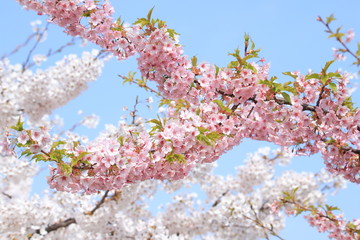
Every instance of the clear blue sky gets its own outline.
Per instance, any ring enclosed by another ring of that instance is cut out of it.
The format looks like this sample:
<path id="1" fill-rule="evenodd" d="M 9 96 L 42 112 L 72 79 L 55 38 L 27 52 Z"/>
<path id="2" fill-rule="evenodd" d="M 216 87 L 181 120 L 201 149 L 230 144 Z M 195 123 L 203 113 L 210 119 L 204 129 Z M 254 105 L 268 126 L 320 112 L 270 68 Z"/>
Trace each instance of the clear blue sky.
<path id="1" fill-rule="evenodd" d="M 275 75 L 282 79 L 281 72 L 298 70 L 305 72 L 310 68 L 318 72 L 325 62 L 332 59 L 332 47 L 338 47 L 337 43 L 327 37 L 321 24 L 315 20 L 317 16 L 327 17 L 333 12 L 338 20 L 334 23 L 334 27 L 342 25 L 345 30 L 352 29 L 360 35 L 360 2 L 356 0 L 341 1 L 335 0 L 300 1 L 270 0 L 246 1 L 239 0 L 205 1 L 201 0 L 193 1 L 185 0 L 181 1 L 149 0 L 126 1 L 112 0 L 116 11 L 115 16 L 120 16 L 127 22 L 132 22 L 138 17 L 146 16 L 149 9 L 155 6 L 153 16 L 166 21 L 169 27 L 174 29 L 181 34 L 180 41 L 185 50 L 185 54 L 191 56 L 196 55 L 199 61 L 205 61 L 222 66 L 226 65 L 229 60 L 227 53 L 238 47 L 242 50 L 242 41 L 244 33 L 249 33 L 257 46 L 262 49 L 261 56 L 271 63 L 271 75 Z M 95 130 L 79 130 L 92 136 L 102 129 L 105 123 L 116 123 L 122 114 L 122 108 L 125 104 L 131 108 L 137 94 L 143 99 L 150 95 L 134 87 L 122 85 L 117 75 L 124 75 L 130 71 L 136 71 L 135 59 L 124 62 L 109 61 L 104 70 L 102 77 L 96 82 L 90 85 L 89 90 L 67 106 L 55 111 L 64 117 L 69 126 L 80 119 L 76 115 L 77 109 L 82 109 L 87 114 L 95 113 L 101 116 L 101 125 Z M 0 56 L 4 53 L 8 52 L 25 39 L 31 32 L 29 22 L 38 19 L 45 19 L 33 13 L 22 10 L 15 0 L 4 0 L 0 9 L 1 18 L 0 25 L 2 31 Z M 337 205 L 345 211 L 345 216 L 349 219 L 360 217 L 360 186 L 350 185 L 348 189 L 341 192 L 337 196 L 330 199 L 329 204 Z M 240 164 L 246 153 L 269 144 L 250 141 L 246 141 L 220 159 L 218 172 L 223 174 L 232 173 L 233 166 Z M 308 226 L 302 217 L 287 220 L 287 227 L 280 235 L 289 240 L 306 239 L 327 239 L 325 235 L 320 235 L 313 229 Z M 47 42 L 39 48 L 39 53 L 45 53 L 49 46 L 55 47 L 65 43 L 70 39 L 57 26 L 50 26 L 49 38 Z M 323 167 L 322 159 L 318 157 L 296 159 L 290 167 L 299 171 L 316 171 Z M 351 60 L 334 66 L 355 72 L 359 70 L 351 66 Z M 12 62 L 24 62 L 24 52 L 12 58 Z M 356 107 L 360 105 L 359 89 L 355 94 Z M 79 52 L 84 49 L 71 48 L 64 53 Z M 44 186 L 45 179 L 37 179 L 36 183 L 40 186 Z M 60 59 L 59 55 L 53 59 Z"/>

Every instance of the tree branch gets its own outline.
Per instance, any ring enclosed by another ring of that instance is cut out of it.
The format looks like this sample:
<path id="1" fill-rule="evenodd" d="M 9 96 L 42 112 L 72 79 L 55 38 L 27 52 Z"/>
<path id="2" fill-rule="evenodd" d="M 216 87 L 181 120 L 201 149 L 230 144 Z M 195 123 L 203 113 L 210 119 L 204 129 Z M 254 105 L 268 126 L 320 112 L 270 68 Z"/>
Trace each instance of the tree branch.
<path id="1" fill-rule="evenodd" d="M 91 211 L 85 213 L 85 215 L 93 215 L 97 209 L 99 209 L 103 203 L 104 203 L 107 196 L 108 196 L 109 190 L 105 191 L 105 192 L 101 199 Z"/>
<path id="2" fill-rule="evenodd" d="M 72 224 L 76 224 L 77 223 L 75 219 L 76 218 L 69 218 L 67 219 L 50 225 L 45 228 L 45 231 L 48 233 L 55 231 L 61 228 L 65 228 Z M 90 215 L 90 216 L 94 214 L 96 210 L 100 208 L 106 200 L 107 196 L 108 198 L 109 190 L 106 190 L 104 194 L 101 199 L 95 206 L 91 211 L 83 213 L 86 215 Z M 40 229 L 39 229 L 34 232 L 35 233 L 29 234 L 28 240 L 29 239 L 31 239 L 34 235 L 35 234 L 41 234 Z M 119 192 L 116 191 L 112 197 L 111 195 L 111 199 L 116 200 L 118 196 Z"/>
<path id="3" fill-rule="evenodd" d="M 337 37 L 336 36 L 336 40 L 342 45 L 346 52 L 347 52 L 354 57 L 357 61 L 357 65 L 360 65 L 360 58 L 348 48 L 345 42 L 343 42 L 341 38 Z M 335 34 L 331 28 L 330 27 L 328 23 L 325 23 L 323 19 L 320 16 L 316 19 L 319 21 L 326 27 L 327 31 L 324 31 L 329 33 L 331 34 Z"/>

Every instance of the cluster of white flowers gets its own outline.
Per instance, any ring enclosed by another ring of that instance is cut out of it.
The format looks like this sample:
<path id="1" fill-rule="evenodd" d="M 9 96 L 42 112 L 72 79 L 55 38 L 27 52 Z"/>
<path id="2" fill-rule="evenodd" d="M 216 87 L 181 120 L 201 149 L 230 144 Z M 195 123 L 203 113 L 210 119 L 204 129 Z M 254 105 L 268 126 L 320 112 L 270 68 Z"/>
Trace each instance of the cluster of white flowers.
<path id="1" fill-rule="evenodd" d="M 0 207 L 0 239 L 28 239 L 29 235 L 33 239 L 185 239 L 193 239 L 199 237 L 203 239 L 256 239 L 270 235 L 270 229 L 277 234 L 284 228 L 285 216 L 282 211 L 272 212 L 270 205 L 283 196 L 283 192 L 290 192 L 295 188 L 299 188 L 296 192 L 297 199 L 301 199 L 310 204 L 323 204 L 326 195 L 319 189 L 324 188 L 324 181 L 333 189 L 344 187 L 344 181 L 338 177 L 333 177 L 325 171 L 318 174 L 308 173 L 285 172 L 280 175 L 275 175 L 274 169 L 280 159 L 287 154 L 283 151 L 277 151 L 277 156 L 263 149 L 258 152 L 249 156 L 244 165 L 237 167 L 237 175 L 225 177 L 213 174 L 214 163 L 200 165 L 194 169 L 187 178 L 176 181 L 163 183 L 155 180 L 150 180 L 126 186 L 120 191 L 112 191 L 108 193 L 103 203 L 94 211 L 96 204 L 104 193 L 92 195 L 83 195 L 60 192 L 53 193 L 45 192 L 43 197 L 35 196 L 29 197 L 31 177 L 36 173 L 36 168 L 27 162 L 9 157 L 3 157 L 0 162 L 1 175 L 6 179 L 6 184 L 1 186 Z M 156 196 L 159 191 L 164 191 L 173 195 L 173 201 L 161 209 L 155 210 L 149 206 L 154 206 Z M 201 190 L 196 193 L 192 192 L 186 187 L 198 184 Z M 64 227 L 51 230 L 54 224 L 65 224 Z"/>
<path id="2" fill-rule="evenodd" d="M 75 55 L 69 55 L 56 63 L 56 65 L 44 70 L 39 69 L 34 72 L 28 69 L 23 70 L 21 64 L 11 65 L 8 59 L 0 60 L 0 126 L 6 126 L 13 125 L 22 113 L 25 113 L 32 122 L 38 122 L 45 114 L 50 114 L 52 110 L 64 105 L 76 97 L 83 91 L 87 89 L 88 83 L 97 79 L 100 75 L 104 60 L 96 58 L 99 52 L 93 51 L 92 53 L 84 52 L 80 58 Z M 94 125 L 96 121 L 88 122 L 88 124 Z"/>

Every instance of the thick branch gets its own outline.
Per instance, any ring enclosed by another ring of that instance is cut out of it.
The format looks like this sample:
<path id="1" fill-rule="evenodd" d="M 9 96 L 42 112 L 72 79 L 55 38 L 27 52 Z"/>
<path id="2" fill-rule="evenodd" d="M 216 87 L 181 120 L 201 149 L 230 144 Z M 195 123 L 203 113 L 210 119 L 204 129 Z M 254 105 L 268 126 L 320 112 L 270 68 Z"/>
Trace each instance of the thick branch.
<path id="1" fill-rule="evenodd" d="M 65 220 L 57 223 L 52 224 L 45 228 L 45 231 L 48 233 L 55 231 L 61 228 L 65 228 L 74 223 L 76 223 L 76 220 L 73 218 L 69 218 Z M 37 234 L 41 234 L 40 229 L 39 229 L 34 232 Z M 35 234 L 31 234 L 29 237 L 30 240 L 34 235 Z"/>
<path id="2" fill-rule="evenodd" d="M 49 226 L 45 229 L 48 233 L 54 231 L 55 231 L 60 228 L 64 228 L 74 223 L 76 223 L 76 220 L 73 218 L 69 218 L 61 222 L 53 224 Z"/>
<path id="3" fill-rule="evenodd" d="M 53 224 L 46 227 L 45 229 L 47 233 L 54 231 L 55 231 L 61 228 L 65 228 L 72 224 L 76 224 L 76 222 L 75 218 L 69 218 L 67 219 Z M 108 196 L 109 190 L 106 190 L 104 194 L 101 199 L 95 206 L 91 211 L 84 213 L 86 215 L 93 215 L 97 209 L 99 209 L 103 204 Z M 110 199 L 116 199 L 116 197 L 118 193 L 116 191 L 113 197 Z M 41 234 L 40 231 L 40 229 L 39 229 L 34 232 L 37 234 Z M 33 234 L 29 237 L 30 240 L 33 235 Z"/>

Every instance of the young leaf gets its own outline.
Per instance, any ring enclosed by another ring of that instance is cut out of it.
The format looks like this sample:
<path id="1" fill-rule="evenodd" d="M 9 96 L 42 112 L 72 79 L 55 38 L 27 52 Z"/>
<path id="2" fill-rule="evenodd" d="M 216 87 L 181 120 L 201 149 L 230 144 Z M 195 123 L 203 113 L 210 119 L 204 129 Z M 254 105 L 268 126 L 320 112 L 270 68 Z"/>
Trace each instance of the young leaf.
<path id="1" fill-rule="evenodd" d="M 334 92 L 336 93 L 337 91 L 337 85 L 336 84 L 331 82 L 330 84 L 329 82 L 329 86 L 333 91 Z"/>
<path id="2" fill-rule="evenodd" d="M 334 60 L 333 60 L 326 62 L 326 63 L 323 69 L 323 72 L 326 73 L 326 72 L 332 63 L 336 61 Z"/>
<path id="3" fill-rule="evenodd" d="M 287 92 L 283 92 L 281 93 L 284 98 L 287 102 L 291 103 L 291 99 L 289 95 L 290 94 L 285 93 Z"/>
<path id="4" fill-rule="evenodd" d="M 65 174 L 65 175 L 69 175 L 72 171 L 71 165 L 70 167 L 69 165 L 65 163 L 61 163 L 59 164 L 61 169 Z"/>
<path id="5" fill-rule="evenodd" d="M 295 79 L 298 77 L 290 72 L 284 72 L 281 74 L 289 76 Z"/>
<path id="6" fill-rule="evenodd" d="M 55 143 L 54 141 L 51 147 L 51 149 L 53 149 L 60 145 L 66 144 L 66 142 L 64 141 L 56 141 Z"/>
<path id="7" fill-rule="evenodd" d="M 197 62 L 198 60 L 196 56 L 194 56 L 191 58 L 192 66 L 195 67 L 197 66 Z"/>
<path id="8" fill-rule="evenodd" d="M 312 78 L 319 79 L 321 78 L 319 74 L 315 73 L 308 75 L 305 77 L 305 80 L 314 79 Z"/>
<path id="9" fill-rule="evenodd" d="M 154 7 L 150 9 L 147 15 L 147 20 L 150 21 L 151 19 L 152 13 L 155 6 Z"/>
<path id="10" fill-rule="evenodd" d="M 326 18 L 326 24 L 330 24 L 332 21 L 336 20 L 336 17 L 335 19 L 334 14 L 331 14 L 330 16 Z"/>
<path id="11" fill-rule="evenodd" d="M 24 122 L 22 122 L 20 117 L 19 117 L 17 122 L 15 126 L 11 126 L 10 128 L 16 130 L 16 131 L 20 131 L 24 130 L 23 126 Z"/>

